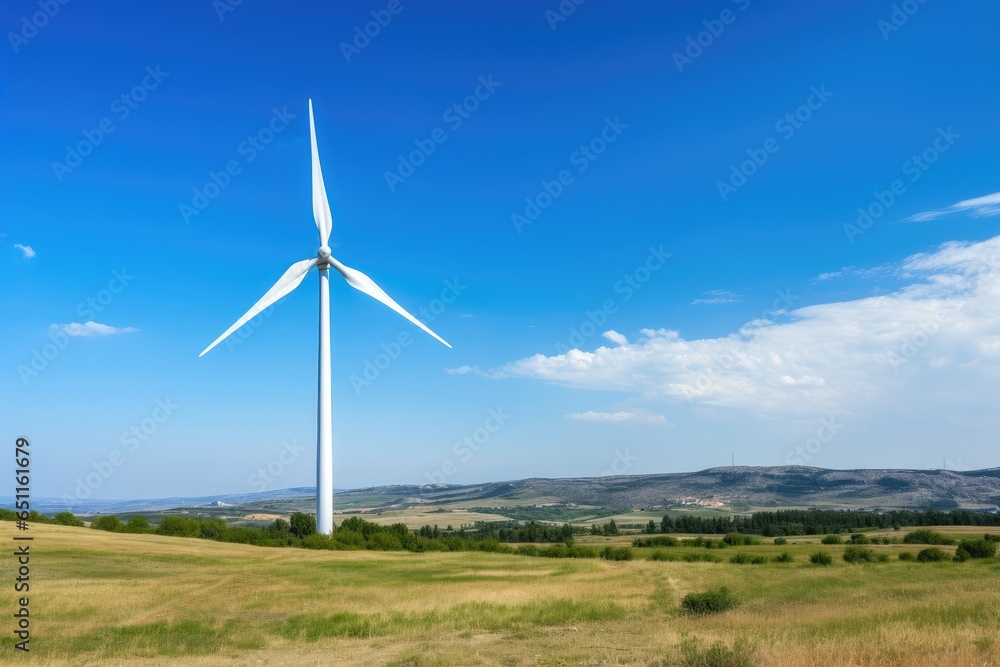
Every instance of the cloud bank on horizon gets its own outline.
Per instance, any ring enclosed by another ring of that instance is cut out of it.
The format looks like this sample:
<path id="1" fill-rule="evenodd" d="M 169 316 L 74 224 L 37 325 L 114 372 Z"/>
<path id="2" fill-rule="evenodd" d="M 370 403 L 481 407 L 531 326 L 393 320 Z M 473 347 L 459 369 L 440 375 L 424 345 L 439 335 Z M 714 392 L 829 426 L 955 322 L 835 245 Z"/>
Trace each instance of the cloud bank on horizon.
<path id="1" fill-rule="evenodd" d="M 949 384 L 950 400 L 982 404 L 993 396 L 1000 369 L 1000 242 L 999 236 L 980 242 L 949 242 L 932 251 L 913 255 L 892 267 L 897 276 L 912 282 L 892 293 L 847 301 L 810 305 L 773 318 L 751 321 L 727 337 L 688 340 L 672 329 L 643 329 L 633 341 L 613 330 L 603 334 L 610 343 L 591 351 L 576 349 L 554 356 L 536 354 L 484 372 L 466 367 L 456 372 L 477 372 L 488 377 L 540 380 L 577 389 L 618 391 L 648 402 L 686 402 L 693 405 L 784 413 L 851 410 L 909 392 L 933 392 Z M 627 422 L 629 412 L 589 413 L 569 417 L 597 421 Z"/>

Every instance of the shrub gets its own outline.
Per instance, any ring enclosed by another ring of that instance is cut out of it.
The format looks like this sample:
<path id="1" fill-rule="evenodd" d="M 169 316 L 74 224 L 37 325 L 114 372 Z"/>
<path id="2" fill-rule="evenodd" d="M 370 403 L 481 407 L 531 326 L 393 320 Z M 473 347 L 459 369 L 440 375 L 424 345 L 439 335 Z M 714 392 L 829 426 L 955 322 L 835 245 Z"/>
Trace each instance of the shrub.
<path id="1" fill-rule="evenodd" d="M 84 526 L 84 522 L 69 511 L 58 512 L 52 519 L 55 524 L 80 527 Z"/>
<path id="2" fill-rule="evenodd" d="M 828 565 L 832 564 L 832 559 L 831 555 L 827 552 L 820 551 L 813 553 L 810 557 L 810 562 L 814 564 L 821 565 Z"/>
<path id="3" fill-rule="evenodd" d="M 898 555 L 899 560 L 904 561 L 912 561 L 916 558 L 912 552 L 900 552 Z"/>
<path id="4" fill-rule="evenodd" d="M 638 538 L 633 541 L 633 547 L 675 547 L 680 545 L 680 541 L 676 537 L 664 535 L 661 535 L 648 538 Z"/>
<path id="5" fill-rule="evenodd" d="M 729 562 L 735 564 L 763 564 L 767 562 L 766 556 L 761 555 L 754 555 L 744 552 L 736 554 L 729 559 Z"/>
<path id="6" fill-rule="evenodd" d="M 628 561 L 633 559 L 633 553 L 630 547 L 614 547 L 608 546 L 600 551 L 600 557 L 607 560 L 620 561 Z"/>
<path id="7" fill-rule="evenodd" d="M 843 554 L 843 559 L 849 563 L 867 563 L 874 562 L 877 557 L 875 551 L 869 548 L 854 546 L 847 546 Z"/>
<path id="8" fill-rule="evenodd" d="M 649 557 L 649 560 L 654 561 L 674 561 L 678 560 L 678 555 L 658 550 L 652 553 Z"/>
<path id="9" fill-rule="evenodd" d="M 332 545 L 330 548 L 347 550 L 356 549 L 363 549 L 367 548 L 367 543 L 363 534 L 349 530 L 345 530 L 341 526 L 330 538 Z M 306 538 L 317 535 L 319 535 L 314 531 L 308 534 L 303 537 L 304 543 Z M 294 526 L 291 533 L 295 534 Z"/>
<path id="10" fill-rule="evenodd" d="M 540 549 L 538 555 L 542 557 L 561 558 L 598 558 L 598 553 L 595 548 L 579 545 L 568 546 L 564 544 L 559 544 Z"/>
<path id="11" fill-rule="evenodd" d="M 727 543 L 722 540 L 717 540 L 710 538 L 706 538 L 700 535 L 695 538 L 682 540 L 681 544 L 685 546 L 689 546 L 711 548 L 723 548 L 727 546 Z"/>
<path id="12" fill-rule="evenodd" d="M 773 541 L 774 545 L 786 545 L 787 543 L 787 539 L 783 537 L 776 537 Z"/>
<path id="13" fill-rule="evenodd" d="M 197 519 L 200 523 L 200 536 L 207 539 L 218 539 L 227 528 L 227 524 L 222 519 L 212 518 Z"/>
<path id="14" fill-rule="evenodd" d="M 681 660 L 678 664 L 688 667 L 754 667 L 754 651 L 749 645 L 742 643 L 736 643 L 731 649 L 721 642 L 716 642 L 703 647 L 697 639 L 689 638 L 682 641 L 680 647 Z"/>
<path id="15" fill-rule="evenodd" d="M 727 587 L 720 587 L 701 593 L 688 593 L 682 600 L 681 607 L 689 612 L 697 614 L 709 614 L 722 612 L 737 606 L 738 602 Z"/>
<path id="16" fill-rule="evenodd" d="M 788 563 L 793 562 L 794 558 L 792 556 L 789 552 L 784 552 L 773 558 L 774 562 L 779 563 Z"/>
<path id="17" fill-rule="evenodd" d="M 852 535 L 849 541 L 850 544 L 859 545 L 863 545 L 872 544 L 873 540 L 865 535 L 860 533 L 852 534 Z"/>
<path id="18" fill-rule="evenodd" d="M 751 536 L 737 533 L 728 533 L 721 539 L 725 544 L 733 546 L 748 546 L 761 544 L 758 539 Z"/>
<path id="19" fill-rule="evenodd" d="M 921 562 L 936 562 L 948 560 L 949 556 L 945 552 L 940 549 L 931 547 L 921 550 L 917 555 L 917 560 Z"/>
<path id="20" fill-rule="evenodd" d="M 302 538 L 302 546 L 309 549 L 332 550 L 349 549 L 353 547 L 346 547 L 337 542 L 334 537 L 314 533 Z M 358 536 L 363 544 L 363 537 L 359 535 Z M 355 546 L 352 548 L 364 548 Z"/>
<path id="21" fill-rule="evenodd" d="M 281 518 L 277 518 L 268 526 L 267 530 L 271 532 L 278 533 L 290 533 L 290 524 L 285 520 Z"/>
<path id="22" fill-rule="evenodd" d="M 955 556 L 957 560 L 964 561 L 970 559 L 987 558 L 991 558 L 996 555 L 997 549 L 997 542 L 991 541 L 984 539 L 976 540 L 964 540 L 960 541 Z"/>
<path id="23" fill-rule="evenodd" d="M 721 562 L 721 558 L 712 554 L 700 553 L 689 553 L 681 557 L 686 562 Z"/>
<path id="24" fill-rule="evenodd" d="M 523 556 L 534 557 L 539 556 L 539 550 L 537 546 L 533 545 L 522 545 L 518 547 L 518 554 Z"/>
<path id="25" fill-rule="evenodd" d="M 124 529 L 124 525 L 117 516 L 111 515 L 99 517 L 91 522 L 91 528 L 113 532 L 122 532 Z"/>
<path id="26" fill-rule="evenodd" d="M 840 535 L 832 534 L 828 534 L 821 540 L 822 544 L 831 545 L 841 544 L 844 541 Z"/>
<path id="27" fill-rule="evenodd" d="M 290 516 L 290 529 L 293 535 L 300 538 L 317 533 L 316 520 L 314 515 L 296 512 Z M 352 517 L 341 524 L 340 529 L 344 529 L 351 530 L 351 528 L 344 526 L 357 517 Z"/>
<path id="28" fill-rule="evenodd" d="M 955 540 L 944 535 L 940 532 L 928 529 L 921 529 L 909 533 L 903 538 L 903 542 L 909 544 L 946 545 L 955 545 Z"/>
<path id="29" fill-rule="evenodd" d="M 984 536 L 984 540 L 993 542 L 1000 543 L 1000 535 L 995 535 L 988 533 L 987 532 Z"/>

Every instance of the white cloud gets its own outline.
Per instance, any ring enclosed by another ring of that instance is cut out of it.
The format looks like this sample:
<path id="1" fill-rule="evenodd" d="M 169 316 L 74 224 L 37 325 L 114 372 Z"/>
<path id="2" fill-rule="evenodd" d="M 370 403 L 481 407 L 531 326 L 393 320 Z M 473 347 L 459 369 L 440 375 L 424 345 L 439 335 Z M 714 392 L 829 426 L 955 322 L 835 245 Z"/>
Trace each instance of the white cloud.
<path id="1" fill-rule="evenodd" d="M 598 422 L 624 422 L 654 424 L 669 424 L 669 422 L 663 415 L 652 413 L 643 413 L 637 414 L 632 412 L 622 411 L 612 413 L 604 412 L 587 411 L 583 413 L 571 413 L 564 416 L 568 419 L 581 421 Z"/>
<path id="2" fill-rule="evenodd" d="M 710 290 L 702 293 L 702 297 L 692 301 L 689 305 L 708 304 L 734 303 L 739 301 L 736 294 L 730 291 L 724 290 Z"/>
<path id="3" fill-rule="evenodd" d="M 76 337 L 101 336 L 129 333 L 139 331 L 132 327 L 115 327 L 91 321 L 84 323 L 80 323 L 74 322 L 66 324 L 54 324 L 50 326 L 51 330 L 59 331 L 67 335 Z"/>
<path id="4" fill-rule="evenodd" d="M 13 247 L 22 251 L 24 258 L 28 259 L 32 258 L 36 256 L 36 251 L 29 246 L 18 243 L 14 243 Z"/>
<path id="5" fill-rule="evenodd" d="M 625 336 L 613 330 L 610 330 L 603 333 L 603 337 L 610 341 L 619 345 L 627 345 L 628 341 Z"/>
<path id="6" fill-rule="evenodd" d="M 723 338 L 684 340 L 676 330 L 644 329 L 634 343 L 606 336 L 619 345 L 588 351 L 576 349 L 557 356 L 535 355 L 484 373 L 488 376 L 539 379 L 574 388 L 620 391 L 648 400 L 674 401 L 687 400 L 696 405 L 783 412 L 863 409 L 881 400 L 900 401 L 903 396 L 940 392 L 951 400 L 983 404 L 992 400 L 1000 375 L 1000 237 L 977 243 L 948 243 L 931 252 L 911 256 L 895 267 L 898 274 L 914 281 L 893 293 L 849 301 L 818 304 L 793 310 L 784 321 L 758 320 Z"/>
<path id="7" fill-rule="evenodd" d="M 838 271 L 820 273 L 812 282 L 820 282 L 839 278 L 852 277 L 859 277 L 863 279 L 869 279 L 884 276 L 892 272 L 889 268 L 882 266 L 864 269 L 860 269 L 852 266 L 847 266 Z"/>
<path id="8" fill-rule="evenodd" d="M 946 208 L 917 214 L 905 220 L 913 222 L 920 222 L 932 220 L 953 213 L 969 211 L 973 217 L 986 217 L 1000 215 L 1000 192 L 962 201 Z"/>

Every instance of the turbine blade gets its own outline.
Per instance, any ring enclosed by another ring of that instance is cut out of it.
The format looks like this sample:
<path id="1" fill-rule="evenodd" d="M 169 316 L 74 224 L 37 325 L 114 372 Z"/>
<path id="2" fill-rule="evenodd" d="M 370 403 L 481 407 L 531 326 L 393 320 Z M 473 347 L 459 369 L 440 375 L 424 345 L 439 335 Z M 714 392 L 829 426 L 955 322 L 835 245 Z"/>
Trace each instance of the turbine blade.
<path id="1" fill-rule="evenodd" d="M 311 142 L 312 168 L 312 198 L 314 218 L 320 234 L 321 246 L 327 246 L 332 229 L 332 217 L 326 192 L 321 168 L 316 136 L 312 102 L 310 98 L 309 103 L 309 115 Z"/>
<path id="2" fill-rule="evenodd" d="M 449 348 L 452 346 L 405 310 L 385 292 L 367 275 L 359 271 L 346 266 L 332 257 L 327 261 L 345 278 L 349 285 L 379 301 L 407 319 L 414 324 Z"/>
<path id="3" fill-rule="evenodd" d="M 200 353 L 199 357 L 203 356 L 239 328 L 262 311 L 288 294 L 300 285 L 308 271 L 319 261 L 316 257 L 308 260 L 297 262 L 290 267 L 268 291 L 264 296 L 253 305 L 249 310 L 210 345 Z"/>

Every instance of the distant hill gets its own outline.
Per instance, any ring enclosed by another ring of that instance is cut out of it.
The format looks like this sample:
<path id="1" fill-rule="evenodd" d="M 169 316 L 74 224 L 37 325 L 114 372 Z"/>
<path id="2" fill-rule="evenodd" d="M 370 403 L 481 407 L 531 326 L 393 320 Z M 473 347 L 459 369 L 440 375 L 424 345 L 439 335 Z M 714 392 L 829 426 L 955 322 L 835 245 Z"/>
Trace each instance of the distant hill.
<path id="1" fill-rule="evenodd" d="M 465 485 L 396 485 L 336 491 L 336 506 L 342 510 L 403 509 L 408 507 L 453 505 L 495 507 L 541 503 L 573 504 L 622 510 L 637 508 L 660 509 L 694 506 L 736 508 L 799 507 L 941 509 L 963 508 L 995 512 L 1000 505 L 1000 468 L 971 471 L 913 470 L 834 470 L 797 466 L 767 467 L 736 466 L 714 468 L 697 472 L 559 479 L 532 479 Z M 80 514 L 158 511 L 180 507 L 234 506 L 259 511 L 274 507 L 307 509 L 316 491 L 312 486 L 255 493 L 218 495 L 196 498 L 170 498 L 150 500 L 90 500 L 68 503 L 64 500 L 34 500 L 33 507 L 45 512 L 69 509 Z M 1 506 L 13 507 L 13 498 L 0 498 Z"/>
<path id="2" fill-rule="evenodd" d="M 433 485 L 422 487 L 380 487 L 351 493 L 381 494 L 398 497 L 412 503 L 481 501 L 482 506 L 502 505 L 506 501 L 542 498 L 548 501 L 621 509 L 641 508 L 656 509 L 682 505 L 772 507 L 822 507 L 865 508 L 946 509 L 961 508 L 995 510 L 1000 506 L 1000 468 L 972 471 L 860 469 L 854 470 L 835 470 L 798 466 L 764 467 L 737 466 L 714 468 L 697 472 L 559 479 L 532 479 L 476 485 Z"/>

